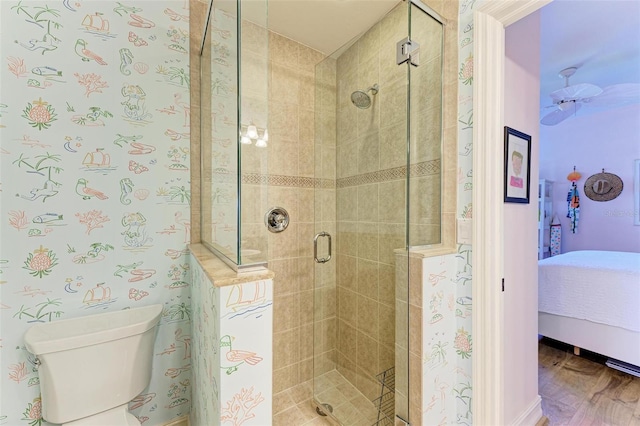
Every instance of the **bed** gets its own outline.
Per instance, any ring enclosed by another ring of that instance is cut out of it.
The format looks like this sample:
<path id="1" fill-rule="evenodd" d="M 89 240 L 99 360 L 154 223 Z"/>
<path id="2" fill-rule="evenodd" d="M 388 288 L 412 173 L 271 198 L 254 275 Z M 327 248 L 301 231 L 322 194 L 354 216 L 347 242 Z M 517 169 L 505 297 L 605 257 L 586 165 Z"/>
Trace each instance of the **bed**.
<path id="1" fill-rule="evenodd" d="M 636 366 L 640 366 L 640 253 L 586 250 L 570 252 L 538 261 L 539 300 L 539 334 L 560 341 Z"/>

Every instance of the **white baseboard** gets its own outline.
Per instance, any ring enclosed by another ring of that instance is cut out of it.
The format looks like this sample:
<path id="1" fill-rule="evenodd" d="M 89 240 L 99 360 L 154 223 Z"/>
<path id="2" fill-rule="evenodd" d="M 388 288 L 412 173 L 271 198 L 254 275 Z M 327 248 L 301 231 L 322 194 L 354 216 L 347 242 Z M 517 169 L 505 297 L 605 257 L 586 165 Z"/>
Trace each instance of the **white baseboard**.
<path id="1" fill-rule="evenodd" d="M 167 423 L 166 423 L 162 426 L 189 426 L 189 416 L 184 416 Z"/>
<path id="2" fill-rule="evenodd" d="M 535 399 L 528 408 L 515 419 L 512 424 L 515 426 L 535 426 L 542 417 L 543 415 L 541 403 L 541 398 L 538 394 Z"/>

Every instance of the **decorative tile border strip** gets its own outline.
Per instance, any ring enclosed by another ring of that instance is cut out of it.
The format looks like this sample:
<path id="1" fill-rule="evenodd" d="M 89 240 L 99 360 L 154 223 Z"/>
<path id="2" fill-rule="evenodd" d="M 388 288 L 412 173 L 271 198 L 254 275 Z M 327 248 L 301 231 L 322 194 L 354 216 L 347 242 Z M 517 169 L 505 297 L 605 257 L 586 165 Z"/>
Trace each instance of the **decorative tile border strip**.
<path id="1" fill-rule="evenodd" d="M 328 189 L 335 188 L 335 181 L 331 179 L 320 179 L 309 177 L 278 175 L 271 175 L 252 173 L 247 173 L 242 175 L 242 183 L 245 184 L 255 184 L 253 185 L 266 184 L 272 186 L 299 187 L 302 188 L 323 188 Z"/>
<path id="2" fill-rule="evenodd" d="M 377 183 L 406 178 L 406 167 L 397 167 L 340 179 L 336 181 L 331 179 L 322 179 L 309 177 L 278 175 L 272 175 L 253 173 L 246 173 L 242 175 L 242 184 L 263 185 L 305 188 L 316 188 L 331 189 Z M 419 177 L 439 174 L 441 167 L 440 160 L 432 160 L 410 165 L 410 177 Z M 227 179 L 234 180 L 229 175 Z M 217 177 L 220 174 L 215 173 Z"/>
<path id="3" fill-rule="evenodd" d="M 397 167 L 363 174 L 339 179 L 337 181 L 337 188 L 341 188 L 355 186 L 384 182 L 406 178 L 406 167 Z M 409 169 L 410 177 L 419 177 L 440 174 L 441 166 L 440 160 L 432 160 L 411 165 Z"/>

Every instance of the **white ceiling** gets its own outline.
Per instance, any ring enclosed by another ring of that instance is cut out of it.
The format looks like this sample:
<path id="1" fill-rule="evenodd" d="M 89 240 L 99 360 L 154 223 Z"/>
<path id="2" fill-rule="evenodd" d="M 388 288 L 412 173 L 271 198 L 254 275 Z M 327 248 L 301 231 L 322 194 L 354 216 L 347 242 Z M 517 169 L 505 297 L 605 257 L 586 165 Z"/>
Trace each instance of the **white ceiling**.
<path id="1" fill-rule="evenodd" d="M 562 69 L 570 67 L 578 67 L 577 72 L 570 79 L 570 84 L 591 83 L 603 88 L 612 84 L 631 83 L 640 84 L 640 0 L 556 0 L 541 9 L 541 33 L 540 46 L 541 62 L 540 79 L 541 107 L 552 104 L 549 93 L 564 86 L 564 79 L 557 76 Z M 582 115 L 603 110 L 592 107 L 585 107 L 577 113 Z"/>
<path id="2" fill-rule="evenodd" d="M 352 39 L 368 29 L 398 4 L 401 0 L 268 0 L 268 25 L 271 30 L 319 51 L 325 54 L 330 55 Z"/>

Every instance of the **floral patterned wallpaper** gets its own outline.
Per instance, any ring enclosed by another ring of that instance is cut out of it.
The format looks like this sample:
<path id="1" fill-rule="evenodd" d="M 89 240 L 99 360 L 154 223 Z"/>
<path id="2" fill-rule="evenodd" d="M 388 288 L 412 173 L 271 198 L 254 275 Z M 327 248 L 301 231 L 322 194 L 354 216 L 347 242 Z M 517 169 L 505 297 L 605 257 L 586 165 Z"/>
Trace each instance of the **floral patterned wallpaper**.
<path id="1" fill-rule="evenodd" d="M 189 114 L 188 3 L 182 0 L 135 1 L 25 0 L 0 2 L 2 36 L 0 51 L 2 89 L 0 93 L 0 339 L 0 384 L 2 391 L 0 425 L 40 425 L 41 400 L 34 358 L 24 347 L 23 334 L 32 324 L 157 303 L 165 305 L 155 345 L 151 385 L 129 405 L 142 424 L 161 424 L 189 413 L 191 394 L 191 329 L 190 276 L 187 244 L 190 239 Z"/>
<path id="2" fill-rule="evenodd" d="M 423 424 L 472 424 L 472 359 L 473 353 L 472 318 L 472 247 L 468 245 L 458 245 L 457 254 L 425 259 L 423 265 L 423 415 Z M 473 122 L 472 86 L 473 80 L 473 10 L 477 0 L 459 0 L 458 39 L 458 57 L 459 61 L 458 84 L 458 161 L 457 218 L 472 219 L 472 166 L 473 144 L 472 136 Z"/>
<path id="3" fill-rule="evenodd" d="M 460 0 L 458 28 L 459 33 L 458 48 L 460 62 L 458 92 L 458 188 L 457 217 L 472 220 L 472 205 L 473 117 L 473 9 L 477 0 Z M 456 287 L 456 330 L 453 345 L 456 355 L 456 378 L 453 393 L 456 399 L 456 423 L 468 425 L 473 424 L 472 409 L 472 361 L 473 351 L 472 320 L 471 316 L 472 308 L 472 245 L 459 245 L 456 260 L 455 276 L 450 278 Z"/>
<path id="4" fill-rule="evenodd" d="M 194 298 L 193 311 L 193 333 L 194 337 L 193 370 L 193 399 L 190 421 L 192 425 L 266 425 L 272 422 L 272 403 L 273 279 L 267 279 L 220 287 L 216 287 L 205 275 L 197 260 L 192 257 L 193 291 Z"/>

